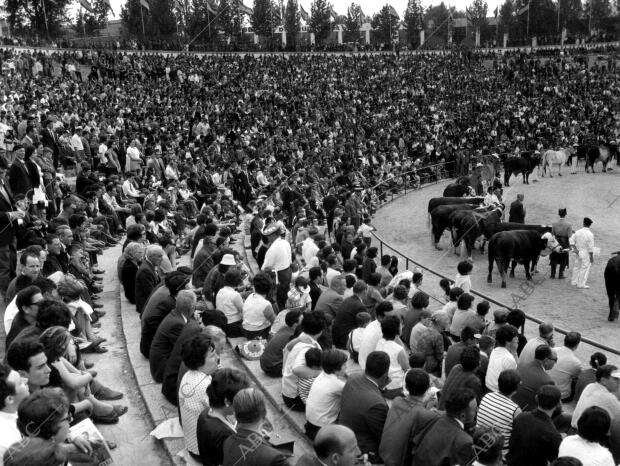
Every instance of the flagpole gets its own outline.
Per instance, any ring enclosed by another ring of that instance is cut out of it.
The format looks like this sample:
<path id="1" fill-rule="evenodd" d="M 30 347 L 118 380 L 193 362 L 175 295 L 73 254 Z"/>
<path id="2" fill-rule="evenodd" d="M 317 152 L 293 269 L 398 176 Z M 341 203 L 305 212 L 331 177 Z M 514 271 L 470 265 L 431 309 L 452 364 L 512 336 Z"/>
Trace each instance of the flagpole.
<path id="1" fill-rule="evenodd" d="M 143 17 L 143 8 L 142 4 L 140 4 L 141 20 L 142 27 L 143 39 L 145 35 L 145 29 Z"/>
<path id="2" fill-rule="evenodd" d="M 80 6 L 80 15 L 83 31 L 83 36 L 85 39 L 85 29 L 84 18 L 82 10 L 82 6 Z"/>
<path id="3" fill-rule="evenodd" d="M 531 0 L 529 0 L 528 3 L 527 18 L 526 33 L 526 37 L 529 37 L 529 30 L 530 14 Z"/>
<path id="4" fill-rule="evenodd" d="M 45 5 L 44 0 L 41 0 L 41 2 L 44 18 L 46 31 L 46 35 L 49 42 L 49 33 L 48 22 L 47 18 Z"/>
<path id="5" fill-rule="evenodd" d="M 559 34 L 560 28 L 560 18 L 561 4 L 561 0 L 558 0 L 558 8 L 557 25 L 557 31 Z"/>

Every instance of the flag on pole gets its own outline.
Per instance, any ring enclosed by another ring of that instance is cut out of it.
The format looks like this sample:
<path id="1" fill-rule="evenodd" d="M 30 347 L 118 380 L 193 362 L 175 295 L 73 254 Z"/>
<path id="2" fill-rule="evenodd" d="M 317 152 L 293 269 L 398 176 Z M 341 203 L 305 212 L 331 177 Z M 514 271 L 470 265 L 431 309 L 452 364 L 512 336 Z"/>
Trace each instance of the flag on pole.
<path id="1" fill-rule="evenodd" d="M 58 3 L 54 0 L 48 0 L 48 2 L 55 6 L 58 6 Z"/>
<path id="2" fill-rule="evenodd" d="M 88 0 L 79 0 L 79 2 L 81 6 L 82 7 L 89 12 L 93 13 L 93 9 L 92 6 Z"/>
<path id="3" fill-rule="evenodd" d="M 237 3 L 239 10 L 241 13 L 249 15 L 252 15 L 253 11 L 252 9 L 244 5 L 241 0 L 238 0 Z"/>
<path id="4" fill-rule="evenodd" d="M 104 4 L 105 4 L 106 10 L 110 10 L 111 14 L 112 12 L 113 17 L 115 17 L 115 14 L 110 2 L 110 0 L 103 0 Z"/>
<path id="5" fill-rule="evenodd" d="M 300 9 L 300 15 L 303 20 L 307 22 L 309 21 L 309 16 L 307 12 L 302 5 L 299 5 Z"/>
<path id="6" fill-rule="evenodd" d="M 516 14 L 518 15 L 516 16 L 522 15 L 520 14 L 526 13 L 529 9 L 529 1 L 528 4 L 518 10 Z"/>
<path id="7" fill-rule="evenodd" d="M 496 7 L 494 11 L 494 17 L 496 17 L 497 19 L 498 13 L 498 7 Z"/>
<path id="8" fill-rule="evenodd" d="M 218 14 L 217 9 L 217 7 L 209 0 L 207 0 L 206 3 L 207 10 L 209 14 L 216 15 Z"/>
<path id="9" fill-rule="evenodd" d="M 393 6 L 392 5 L 388 5 L 389 7 L 389 11 L 391 15 L 392 16 L 398 18 L 399 18 L 399 16 L 397 12 Z"/>
<path id="10" fill-rule="evenodd" d="M 329 11 L 330 14 L 334 20 L 336 19 L 338 15 L 337 14 L 334 10 L 332 6 L 330 4 Z"/>
<path id="11" fill-rule="evenodd" d="M 149 0 L 140 0 L 140 2 L 141 6 L 145 8 L 150 14 L 150 5 L 148 1 Z"/>

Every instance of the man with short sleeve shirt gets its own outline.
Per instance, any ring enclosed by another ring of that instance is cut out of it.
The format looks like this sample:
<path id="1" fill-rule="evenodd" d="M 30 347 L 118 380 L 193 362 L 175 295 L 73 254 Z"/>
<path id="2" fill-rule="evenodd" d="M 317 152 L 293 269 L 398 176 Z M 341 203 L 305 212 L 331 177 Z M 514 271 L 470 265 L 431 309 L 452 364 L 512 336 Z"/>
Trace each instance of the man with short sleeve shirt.
<path id="1" fill-rule="evenodd" d="M 285 306 L 292 276 L 291 266 L 292 258 L 292 253 L 290 245 L 287 241 L 280 236 L 283 228 L 279 223 L 272 223 L 263 229 L 263 234 L 268 237 L 271 244 L 266 253 L 262 268 L 263 271 L 270 271 L 275 273 L 277 288 L 277 304 L 282 310 Z"/>
<path id="2" fill-rule="evenodd" d="M 593 222 L 590 218 L 585 217 L 583 221 L 583 227 L 575 232 L 571 239 L 571 245 L 574 246 L 574 251 L 577 255 L 574 266 L 572 275 L 571 284 L 581 289 L 586 289 L 590 287 L 586 284 L 590 269 L 593 262 L 594 254 L 594 236 L 590 229 Z"/>

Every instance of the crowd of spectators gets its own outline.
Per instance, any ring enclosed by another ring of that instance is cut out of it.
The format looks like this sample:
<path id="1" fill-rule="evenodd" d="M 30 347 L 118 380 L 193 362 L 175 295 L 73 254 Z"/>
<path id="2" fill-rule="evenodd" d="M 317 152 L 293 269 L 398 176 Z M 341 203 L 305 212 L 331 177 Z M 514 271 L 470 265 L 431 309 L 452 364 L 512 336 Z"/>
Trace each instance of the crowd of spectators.
<path id="1" fill-rule="evenodd" d="M 394 257 L 380 256 L 372 241 L 371 214 L 390 190 L 468 171 L 484 155 L 564 146 L 590 139 L 618 140 L 617 107 L 620 90 L 614 60 L 592 63 L 582 57 L 479 56 L 474 54 L 253 57 L 129 55 L 92 51 L 46 55 L 3 51 L 0 114 L 0 286 L 5 301 L 6 363 L 0 372 L 5 417 L 1 418 L 6 461 L 35 451 L 64 458 L 90 452 L 82 438 L 67 438 L 64 422 L 72 424 L 89 417 L 96 423 L 115 423 L 128 407 L 109 403 L 124 396 L 103 385 L 82 353 L 107 351 L 97 329 L 105 312 L 100 305 L 101 274 L 118 273 L 126 299 L 135 306 L 142 327 L 140 349 L 165 397 L 178 407 L 190 459 L 205 464 L 287 464 L 287 459 L 258 435 L 267 427 L 265 401 L 242 372 L 217 365 L 227 337 L 238 340 L 241 357 L 257 360 L 267 376 L 280 377 L 283 403 L 306 414 L 306 434 L 315 439 L 316 457 L 305 456 L 300 464 L 349 464 L 340 459 L 364 455 L 369 461 L 390 464 L 467 464 L 473 457 L 475 445 L 494 445 L 476 460 L 481 464 L 545 464 L 563 451 L 578 457 L 587 441 L 594 454 L 609 458 L 601 431 L 615 426 L 619 372 L 595 354 L 592 373 L 582 370 L 573 353 L 581 336 L 567 335 L 563 351 L 554 348 L 552 325 L 542 325 L 539 338 L 525 342 L 522 311 L 494 312 L 494 322 L 486 323 L 490 306 L 449 283 L 441 283 L 447 297 L 439 309 L 431 309 L 421 273 L 400 270 Z M 234 235 L 243 230 L 250 238 L 250 251 L 261 271 L 253 274 L 240 258 Z M 115 246 L 122 250 L 116 271 L 98 269 L 96 257 Z M 561 411 L 562 402 L 574 398 L 573 381 L 582 391 L 573 418 Z M 26 428 L 43 418 L 50 428 L 33 433 Z M 252 446 L 254 463 L 238 453 Z M 179 256 L 189 255 L 189 266 L 179 266 Z M 467 270 L 459 269 L 460 283 L 466 286 Z M 11 447 L 23 435 L 40 443 L 21 442 Z M 16 375 L 27 379 L 28 392 L 20 385 Z M 471 435 L 477 425 L 488 430 Z M 441 170 L 424 168 L 439 162 Z"/>

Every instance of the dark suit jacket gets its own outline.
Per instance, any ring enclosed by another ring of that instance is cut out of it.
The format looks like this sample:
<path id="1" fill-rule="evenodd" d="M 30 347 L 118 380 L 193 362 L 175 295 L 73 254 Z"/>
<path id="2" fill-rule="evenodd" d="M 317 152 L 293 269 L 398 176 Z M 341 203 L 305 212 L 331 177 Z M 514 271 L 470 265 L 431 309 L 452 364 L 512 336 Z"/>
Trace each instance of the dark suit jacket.
<path id="1" fill-rule="evenodd" d="M 514 420 L 512 433 L 510 438 L 509 449 L 506 459 L 508 466 L 546 466 L 557 457 L 560 444 L 562 440 L 562 436 L 556 429 L 550 417 L 538 409 L 528 412 L 524 412 L 518 415 Z"/>
<path id="2" fill-rule="evenodd" d="M 290 464 L 286 456 L 281 452 L 270 445 L 263 437 L 256 433 L 242 428 L 239 428 L 237 433 L 229 437 L 224 441 L 223 448 L 223 466 L 288 466 Z"/>
<path id="3" fill-rule="evenodd" d="M 165 367 L 177 340 L 186 324 L 183 316 L 174 310 L 166 316 L 158 328 L 156 333 L 153 339 L 149 353 L 149 361 L 151 374 L 156 382 L 161 383 L 163 380 Z"/>
<path id="4" fill-rule="evenodd" d="M 184 326 L 181 333 L 175 343 L 166 364 L 164 372 L 164 378 L 162 386 L 162 393 L 173 405 L 178 406 L 178 389 L 177 384 L 179 371 L 182 361 L 181 353 L 183 345 L 197 335 L 201 333 L 201 327 L 199 323 L 195 321 L 191 321 Z"/>
<path id="5" fill-rule="evenodd" d="M 135 291 L 136 277 L 138 269 L 138 265 L 131 260 L 126 260 L 123 265 L 121 272 L 121 281 L 123 285 L 125 296 L 130 303 L 135 304 Z"/>
<path id="6" fill-rule="evenodd" d="M 13 193 L 13 195 L 24 194 L 33 189 L 32 181 L 30 172 L 26 171 L 26 167 L 25 164 L 15 159 L 10 168 L 8 174 L 10 186 Z"/>
<path id="7" fill-rule="evenodd" d="M 412 460 L 412 464 L 430 466 L 451 466 L 472 464 L 470 462 L 474 456 L 472 437 L 463 430 L 456 420 L 444 414 L 426 431 L 414 448 Z"/>
<path id="8" fill-rule="evenodd" d="M 355 374 L 348 378 L 341 396 L 341 408 L 339 416 L 339 423 L 349 427 L 355 432 L 359 447 L 362 452 L 378 455 L 380 441 L 388 411 L 388 406 L 377 385 L 363 374 Z"/>
<path id="9" fill-rule="evenodd" d="M 323 312 L 330 315 L 333 319 L 342 304 L 344 300 L 343 295 L 339 294 L 332 289 L 328 289 L 322 292 L 314 308 L 314 310 Z"/>
<path id="10" fill-rule="evenodd" d="M 323 466 L 326 464 L 319 460 L 316 454 L 313 454 L 307 453 L 302 456 L 299 459 L 295 466 Z"/>
<path id="11" fill-rule="evenodd" d="M 135 303 L 137 312 L 141 314 L 148 299 L 151 293 L 159 283 L 161 279 L 151 264 L 146 260 L 144 260 L 138 269 L 136 276 L 135 287 Z"/>
<path id="12" fill-rule="evenodd" d="M 46 128 L 41 131 L 41 140 L 45 148 L 46 147 L 50 147 L 53 151 L 54 159 L 57 160 L 59 149 L 57 142 L 57 138 L 52 135 L 52 131 Z"/>
<path id="13" fill-rule="evenodd" d="M 530 411 L 537 408 L 537 404 L 535 396 L 539 388 L 544 385 L 555 384 L 553 380 L 545 371 L 542 367 L 540 362 L 534 360 L 519 368 L 519 373 L 521 377 L 521 383 L 518 388 L 516 394 L 512 397 L 513 401 L 519 405 L 523 411 Z"/>
<path id="14" fill-rule="evenodd" d="M 355 295 L 345 299 L 337 312 L 332 327 L 332 333 L 334 345 L 338 348 L 342 349 L 346 349 L 347 342 L 349 333 L 357 327 L 356 320 L 356 315 L 360 312 L 365 312 L 366 308 L 360 299 Z"/>
<path id="15" fill-rule="evenodd" d="M 175 298 L 171 296 L 168 289 L 164 286 L 159 286 L 153 292 L 149 298 L 144 308 L 141 318 L 141 331 L 140 352 L 148 359 L 152 341 L 157 329 L 166 316 L 175 308 L 176 302 Z"/>
<path id="16" fill-rule="evenodd" d="M 515 200 L 515 201 L 511 203 L 510 207 L 509 216 L 509 222 L 520 223 L 524 223 L 525 219 L 525 211 L 523 205 L 519 200 Z"/>

